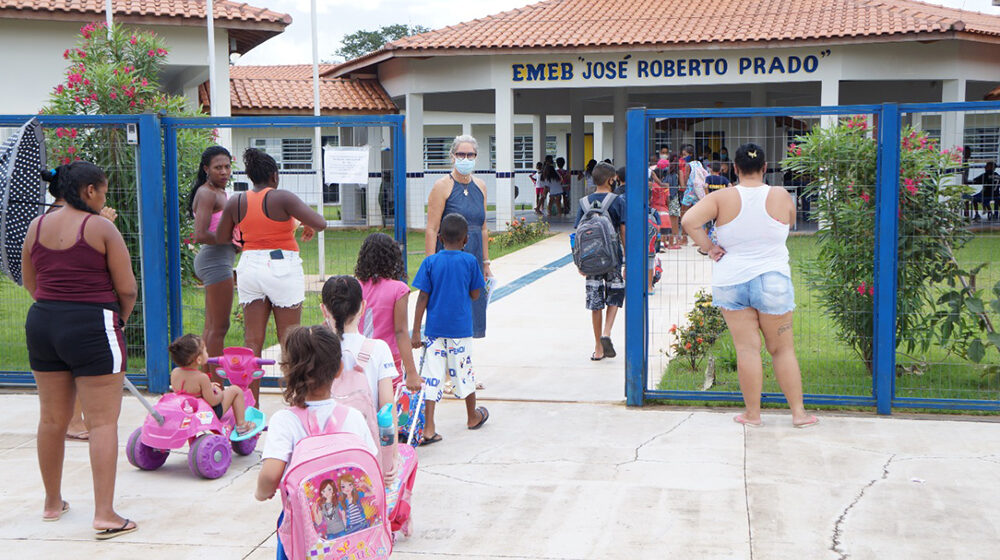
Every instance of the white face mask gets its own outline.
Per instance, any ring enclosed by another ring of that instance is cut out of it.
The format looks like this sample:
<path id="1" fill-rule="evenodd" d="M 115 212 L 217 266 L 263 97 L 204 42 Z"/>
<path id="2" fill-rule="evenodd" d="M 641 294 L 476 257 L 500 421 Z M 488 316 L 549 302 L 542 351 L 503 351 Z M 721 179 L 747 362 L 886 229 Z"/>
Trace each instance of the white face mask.
<path id="1" fill-rule="evenodd" d="M 472 173 L 475 168 L 476 160 L 475 158 L 470 159 L 460 158 L 456 158 L 455 163 L 455 168 L 460 174 L 467 175 Z"/>

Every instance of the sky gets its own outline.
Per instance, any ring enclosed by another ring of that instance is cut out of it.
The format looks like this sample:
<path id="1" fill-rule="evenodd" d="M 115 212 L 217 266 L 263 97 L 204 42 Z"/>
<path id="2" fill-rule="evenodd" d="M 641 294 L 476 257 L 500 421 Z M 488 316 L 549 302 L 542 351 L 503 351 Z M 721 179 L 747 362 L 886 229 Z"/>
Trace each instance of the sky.
<path id="1" fill-rule="evenodd" d="M 401 23 L 424 26 L 434 29 L 533 4 L 533 0 L 412 0 L 317 0 L 319 39 L 319 57 L 321 61 L 333 61 L 342 37 L 361 29 L 371 30 L 386 25 Z M 246 0 L 249 4 L 292 15 L 293 21 L 281 35 L 269 40 L 235 62 L 240 65 L 289 64 L 311 63 L 312 57 L 310 14 L 310 0 Z M 1000 15 L 1000 7 L 993 7 L 990 0 L 924 0 L 930 3 Z"/>

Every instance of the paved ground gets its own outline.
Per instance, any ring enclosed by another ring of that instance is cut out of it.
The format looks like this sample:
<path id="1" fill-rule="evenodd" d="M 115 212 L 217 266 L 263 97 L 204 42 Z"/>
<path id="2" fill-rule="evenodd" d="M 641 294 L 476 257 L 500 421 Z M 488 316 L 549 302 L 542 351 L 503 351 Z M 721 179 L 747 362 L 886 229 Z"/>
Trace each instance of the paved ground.
<path id="1" fill-rule="evenodd" d="M 866 414 L 824 416 L 819 427 L 794 431 L 786 413 L 765 413 L 765 428 L 744 428 L 730 421 L 733 412 L 696 409 L 629 409 L 623 406 L 623 359 L 590 362 L 589 314 L 582 307 L 583 280 L 569 264 L 494 303 L 489 316 L 489 338 L 474 349 L 481 380 L 488 386 L 480 395 L 492 419 L 478 433 L 463 429 L 463 403 L 449 398 L 439 407 L 442 444 L 420 449 L 420 468 L 414 500 L 415 535 L 398 542 L 394 559 L 594 559 L 598 558 L 775 559 L 995 558 L 1000 536 L 1000 424 L 946 416 L 928 419 L 882 418 Z M 265 559 L 274 556 L 273 527 L 280 505 L 252 500 L 259 455 L 236 459 L 225 477 L 211 482 L 193 478 L 183 453 L 175 453 L 159 472 L 139 472 L 119 456 L 118 506 L 122 513 L 140 522 L 140 531 L 105 543 L 94 541 L 90 527 L 92 496 L 86 444 L 67 443 L 64 496 L 74 507 L 58 524 L 40 522 L 42 492 L 35 456 L 36 398 L 30 394 L 0 394 L 0 545 L 2 558 Z M 567 254 L 565 234 L 494 262 L 501 284 L 510 282 Z M 663 288 L 652 314 L 667 322 L 689 294 L 684 290 Z M 137 401 L 126 395 L 120 430 L 121 444 L 145 413 Z M 263 408 L 270 413 L 282 406 L 274 394 L 264 396 Z M 623 322 L 614 331 L 615 346 L 623 348 Z"/>

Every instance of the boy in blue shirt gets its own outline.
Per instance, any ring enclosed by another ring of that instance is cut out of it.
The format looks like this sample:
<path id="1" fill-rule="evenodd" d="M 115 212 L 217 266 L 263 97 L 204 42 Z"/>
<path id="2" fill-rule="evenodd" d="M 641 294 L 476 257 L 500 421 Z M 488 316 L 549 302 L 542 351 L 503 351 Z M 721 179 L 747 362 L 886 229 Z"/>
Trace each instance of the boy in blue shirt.
<path id="1" fill-rule="evenodd" d="M 412 342 L 414 348 L 426 347 L 422 361 L 426 407 L 423 445 L 435 443 L 443 439 L 436 431 L 434 416 L 435 404 L 442 399 L 444 382 L 450 378 L 456 397 L 465 399 L 467 410 L 467 428 L 477 430 L 490 418 L 486 407 L 476 407 L 476 385 L 469 352 L 473 335 L 472 301 L 478 298 L 486 283 L 476 257 L 462 251 L 468 239 L 468 223 L 461 214 L 453 213 L 442 218 L 439 238 L 445 249 L 424 259 L 413 281 L 413 287 L 420 290 L 415 309 Z M 427 313 L 426 338 L 421 344 L 421 324 L 425 309 Z"/>

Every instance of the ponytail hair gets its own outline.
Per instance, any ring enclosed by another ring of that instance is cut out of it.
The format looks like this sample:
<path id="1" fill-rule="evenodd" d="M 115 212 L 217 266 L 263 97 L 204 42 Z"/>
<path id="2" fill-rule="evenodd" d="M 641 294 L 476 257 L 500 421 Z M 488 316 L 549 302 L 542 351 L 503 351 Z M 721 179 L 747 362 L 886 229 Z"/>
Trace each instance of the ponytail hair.
<path id="1" fill-rule="evenodd" d="M 363 298 L 361 285 L 356 278 L 345 275 L 331 276 L 325 283 L 322 289 L 322 303 L 333 317 L 335 323 L 334 327 L 337 335 L 342 337 L 347 320 L 358 314 L 361 308 Z"/>
<path id="2" fill-rule="evenodd" d="M 248 148 L 243 155 L 243 159 L 247 175 L 255 185 L 267 184 L 271 180 L 272 176 L 278 173 L 278 167 L 274 158 L 265 152 L 256 148 Z"/>
<path id="3" fill-rule="evenodd" d="M 101 168 L 92 163 L 81 160 L 77 160 L 50 170 L 41 170 L 41 179 L 49 183 L 48 191 L 56 199 L 62 198 L 72 207 L 82 211 L 94 214 L 99 214 L 85 203 L 80 195 L 80 190 L 89 185 L 96 185 L 107 182 L 107 177 Z"/>
<path id="4" fill-rule="evenodd" d="M 193 218 L 193 206 L 196 194 L 199 188 L 207 182 L 208 178 L 205 169 L 216 156 L 223 155 L 232 160 L 232 155 L 227 149 L 221 146 L 211 146 L 204 150 L 202 155 L 196 178 L 188 195 L 186 201 L 186 205 L 189 216 Z"/>
<path id="5" fill-rule="evenodd" d="M 318 390 L 329 387 L 340 372 L 342 365 L 342 352 L 339 338 L 324 326 L 294 327 L 287 333 L 284 344 L 281 365 L 284 376 L 284 385 L 283 396 L 289 406 L 304 407 L 308 396 Z"/>
<path id="6" fill-rule="evenodd" d="M 734 159 L 737 168 L 740 174 L 753 174 L 763 171 L 765 166 L 766 160 L 765 153 L 762 147 L 754 143 L 747 143 L 740 146 L 737 150 Z"/>

